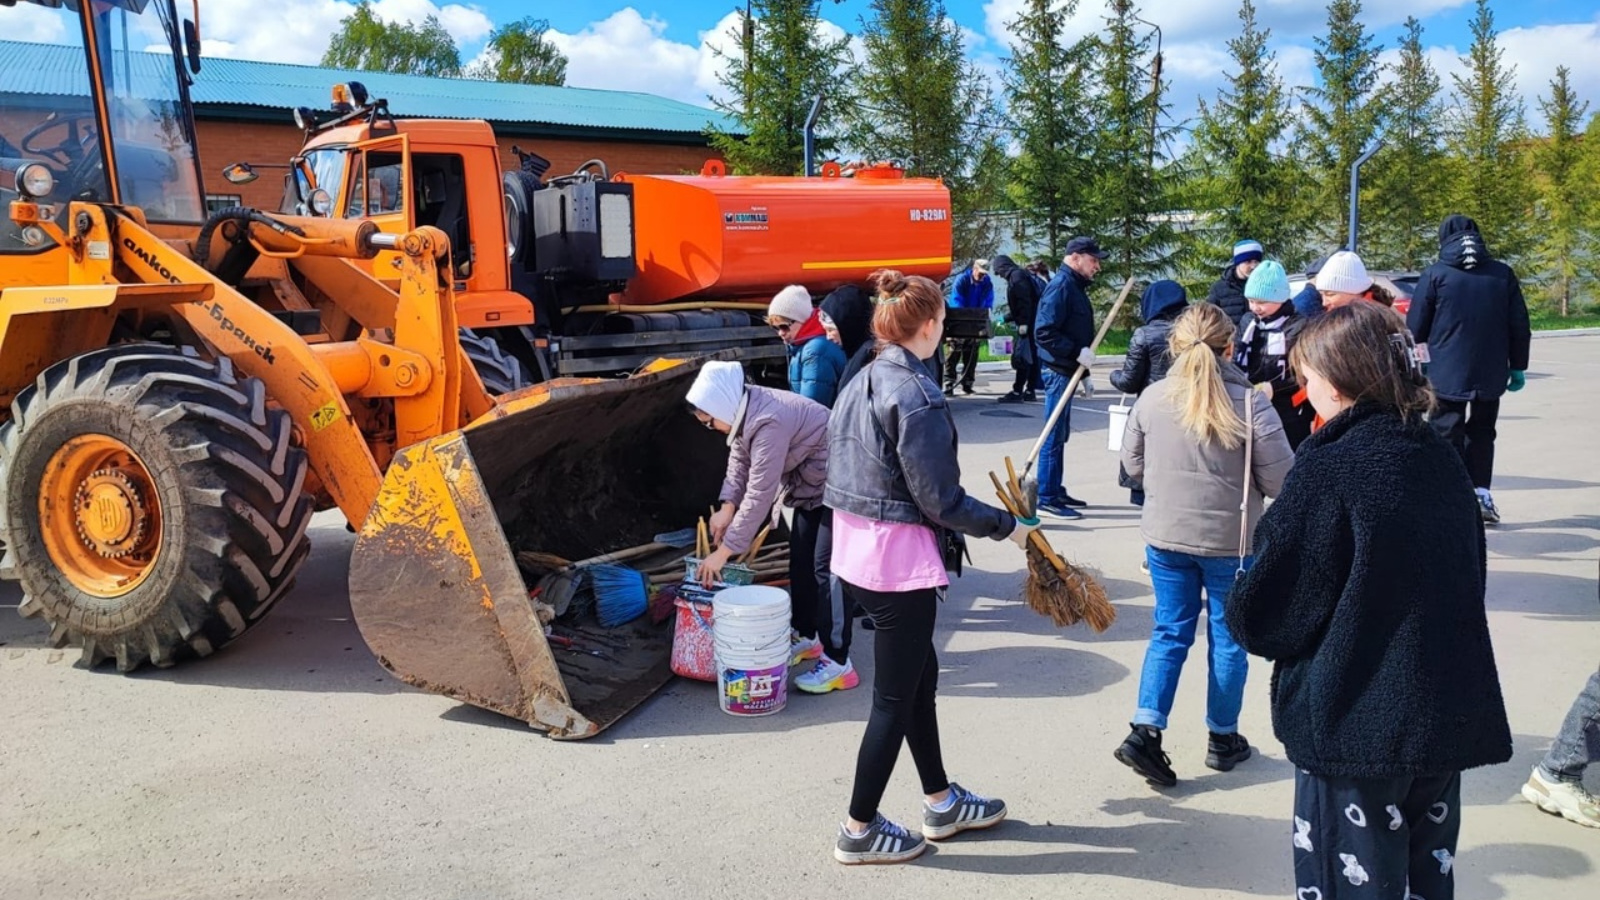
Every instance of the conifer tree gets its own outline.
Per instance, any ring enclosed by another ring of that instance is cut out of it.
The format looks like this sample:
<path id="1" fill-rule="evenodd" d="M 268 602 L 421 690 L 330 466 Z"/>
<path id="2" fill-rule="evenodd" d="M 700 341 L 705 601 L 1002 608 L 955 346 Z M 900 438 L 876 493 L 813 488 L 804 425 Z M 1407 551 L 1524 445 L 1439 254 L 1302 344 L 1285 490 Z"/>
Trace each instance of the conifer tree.
<path id="1" fill-rule="evenodd" d="M 712 100 L 717 108 L 736 117 L 743 124 L 743 135 L 710 130 L 711 145 L 723 154 L 735 173 L 800 175 L 804 161 L 804 124 L 815 97 L 823 94 L 826 102 L 816 129 L 818 154 L 833 146 L 829 126 L 837 119 L 840 102 L 826 103 L 836 84 L 835 74 L 844 61 L 847 43 L 845 38 L 831 39 L 820 34 L 820 0 L 752 0 L 754 33 L 746 51 L 722 55 L 725 67 L 718 79 L 736 95 L 732 100 Z"/>
<path id="2" fill-rule="evenodd" d="M 1065 24 L 1076 8 L 1077 0 L 1028 0 L 1021 14 L 1007 25 L 1014 38 L 1010 63 L 1004 78 L 1008 111 L 1008 127 L 1019 152 L 1013 164 L 1012 199 L 1022 220 L 1051 259 L 1059 259 L 1083 211 L 1090 165 L 1087 46 L 1083 41 L 1064 47 Z"/>
<path id="3" fill-rule="evenodd" d="M 1376 45 L 1359 19 L 1362 8 L 1359 0 L 1333 0 L 1327 5 L 1327 32 L 1314 38 L 1318 84 L 1302 89 L 1306 97 L 1296 147 L 1309 182 L 1309 189 L 1301 193 L 1302 202 L 1311 213 L 1309 237 L 1320 246 L 1334 246 L 1347 232 L 1347 205 L 1350 167 L 1371 142 L 1379 129 L 1381 104 L 1374 101 L 1381 71 L 1379 55 L 1383 47 Z"/>
<path id="4" fill-rule="evenodd" d="M 1210 281 L 1229 258 L 1228 249 L 1237 239 L 1252 238 L 1261 242 L 1269 256 L 1295 262 L 1304 260 L 1301 219 L 1306 208 L 1297 195 L 1296 168 L 1281 154 L 1281 146 L 1290 125 L 1288 96 L 1277 72 L 1276 56 L 1266 48 L 1271 30 L 1259 26 L 1252 0 L 1243 0 L 1239 14 L 1241 33 L 1227 43 L 1235 66 L 1211 105 L 1201 101 L 1193 143 L 1183 165 L 1187 171 L 1186 202 L 1196 221 L 1182 237 L 1180 267 L 1190 284 Z"/>
<path id="5" fill-rule="evenodd" d="M 1421 269 L 1437 257 L 1437 227 L 1445 212 L 1445 168 L 1438 124 L 1441 118 L 1440 79 L 1427 59 L 1422 42 L 1423 26 L 1413 17 L 1407 18 L 1392 81 L 1381 90 L 1379 102 L 1386 112 L 1381 132 L 1385 146 L 1367 165 L 1366 183 L 1371 185 L 1370 202 L 1364 203 L 1362 231 L 1372 238 L 1363 242 L 1362 253 L 1374 268 Z"/>
<path id="6" fill-rule="evenodd" d="M 1162 85 L 1153 84 L 1150 37 L 1138 20 L 1138 9 L 1131 0 L 1112 0 L 1092 60 L 1098 114 L 1094 134 L 1094 165 L 1082 231 L 1094 234 L 1109 255 L 1104 266 L 1109 281 L 1164 276 L 1170 269 L 1176 236 L 1170 220 L 1169 169 L 1166 165 L 1166 140 L 1170 129 L 1163 126 Z"/>
<path id="7" fill-rule="evenodd" d="M 1514 263 L 1531 250 L 1534 200 L 1531 173 L 1520 148 L 1527 135 L 1522 100 L 1514 91 L 1515 66 L 1506 65 L 1488 0 L 1477 0 L 1477 11 L 1470 28 L 1475 39 L 1467 55 L 1461 58 L 1466 74 L 1453 76 L 1456 95 L 1449 145 L 1452 155 L 1453 178 L 1449 188 L 1453 212 L 1469 215 L 1477 221 L 1495 255 Z"/>
<path id="8" fill-rule="evenodd" d="M 1591 204 L 1594 187 L 1585 177 L 1580 165 L 1583 153 L 1579 140 L 1588 103 L 1579 101 L 1570 81 L 1570 69 L 1559 65 L 1550 86 L 1550 98 L 1540 98 L 1539 103 L 1545 118 L 1547 137 L 1535 152 L 1535 163 L 1542 177 L 1539 220 L 1544 225 L 1536 258 L 1548 279 L 1548 293 L 1563 317 L 1569 314 L 1574 290 L 1584 268 L 1583 238 L 1586 221 L 1585 213 Z"/>
<path id="9" fill-rule="evenodd" d="M 967 59 L 960 30 L 948 16 L 942 0 L 872 0 L 870 17 L 862 23 L 863 61 L 851 69 L 848 79 L 850 96 L 842 114 L 849 146 L 872 160 L 892 159 L 904 163 L 912 174 L 942 177 L 951 190 L 956 216 L 957 244 L 972 227 L 968 221 L 987 203 L 1004 197 L 976 195 L 974 161 L 983 144 L 979 136 L 991 114 L 992 102 L 984 79 Z M 984 255 L 986 247 L 957 247 L 957 256 Z"/>

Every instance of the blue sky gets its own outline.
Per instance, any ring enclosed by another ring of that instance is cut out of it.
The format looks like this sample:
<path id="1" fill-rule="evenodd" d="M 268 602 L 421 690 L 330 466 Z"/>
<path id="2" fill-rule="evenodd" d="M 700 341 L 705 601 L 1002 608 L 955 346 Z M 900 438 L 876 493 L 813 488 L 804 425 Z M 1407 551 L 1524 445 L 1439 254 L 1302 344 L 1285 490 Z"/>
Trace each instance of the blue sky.
<path id="1" fill-rule="evenodd" d="M 736 48 L 729 38 L 743 0 L 602 0 L 590 3 L 530 3 L 520 0 L 373 0 L 380 18 L 418 22 L 436 14 L 470 61 L 481 51 L 493 25 L 529 15 L 550 20 L 553 38 L 569 58 L 569 86 L 647 92 L 702 105 L 719 90 L 717 46 Z M 1538 102 L 1559 62 L 1570 66 L 1579 96 L 1600 102 L 1600 12 L 1594 0 L 1494 0 L 1493 7 L 1507 63 L 1514 66 L 1531 124 L 1538 125 Z M 270 18 L 256 0 L 204 0 L 205 49 L 208 54 L 286 62 L 317 63 L 340 19 L 353 9 L 355 0 L 274 0 Z M 1192 114 L 1198 97 L 1213 98 L 1229 63 L 1225 42 L 1237 33 L 1239 0 L 1142 0 L 1141 15 L 1162 27 L 1172 117 L 1179 122 Z M 1469 43 L 1474 0 L 1365 0 L 1363 19 L 1387 49 L 1396 45 L 1404 18 L 1413 13 L 1424 23 L 1429 55 L 1447 90 Z M 1309 85 L 1313 78 L 1312 41 L 1325 25 L 1325 4 L 1319 0 L 1256 0 L 1259 21 L 1270 29 L 1281 76 L 1290 86 Z M 967 34 L 969 55 L 985 74 L 997 79 L 1009 50 L 1006 25 L 1027 0 L 949 0 L 948 11 Z M 853 34 L 870 8 L 868 0 L 823 3 L 824 28 L 833 34 Z M 1080 0 L 1068 31 L 1080 34 L 1102 26 L 1106 0 Z"/>

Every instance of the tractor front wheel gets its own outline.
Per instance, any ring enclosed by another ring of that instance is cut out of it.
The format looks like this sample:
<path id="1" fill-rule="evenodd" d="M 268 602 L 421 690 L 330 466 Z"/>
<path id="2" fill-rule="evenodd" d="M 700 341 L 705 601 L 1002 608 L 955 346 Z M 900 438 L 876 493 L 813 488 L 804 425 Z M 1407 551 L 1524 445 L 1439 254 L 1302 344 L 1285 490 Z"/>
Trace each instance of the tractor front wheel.
<path id="1" fill-rule="evenodd" d="M 0 537 L 6 545 L 0 577 L 22 582 L 22 614 L 48 622 L 53 646 L 81 645 L 84 667 L 114 658 L 119 670 L 129 671 L 147 662 L 166 667 L 186 656 L 205 656 L 242 634 L 288 589 L 309 548 L 305 531 L 313 508 L 302 487 L 308 464 L 303 450 L 294 446 L 288 413 L 268 407 L 262 382 L 236 376 L 229 360 L 206 361 L 188 349 L 154 345 L 121 345 L 67 360 L 48 369 L 13 402 L 11 420 L 0 426 Z"/>

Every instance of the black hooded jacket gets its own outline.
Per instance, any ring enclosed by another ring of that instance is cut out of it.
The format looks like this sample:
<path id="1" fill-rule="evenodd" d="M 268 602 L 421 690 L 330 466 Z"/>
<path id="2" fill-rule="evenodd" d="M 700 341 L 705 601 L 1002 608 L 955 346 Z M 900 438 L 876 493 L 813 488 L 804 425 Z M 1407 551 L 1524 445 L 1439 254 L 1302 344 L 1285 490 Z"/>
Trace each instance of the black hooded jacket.
<path id="1" fill-rule="evenodd" d="M 1032 329 L 1036 317 L 1040 294 L 1038 283 L 1030 272 L 1020 267 L 1008 255 L 998 255 L 993 258 L 993 273 L 997 277 L 1005 280 L 1007 284 L 1006 301 L 1008 309 L 1005 321 Z"/>
<path id="2" fill-rule="evenodd" d="M 1255 527 L 1255 562 L 1236 583 L 1227 600 L 1226 625 L 1243 649 L 1274 661 L 1271 691 L 1274 728 L 1291 762 L 1317 776 L 1373 779 L 1441 775 L 1508 760 L 1512 745 L 1485 609 L 1485 538 L 1472 485 L 1459 454 L 1424 422 L 1406 422 L 1396 413 L 1362 402 L 1331 419 L 1301 446 L 1280 494 Z"/>
<path id="3" fill-rule="evenodd" d="M 1451 215 L 1440 226 L 1440 260 L 1422 272 L 1406 321 L 1417 343 L 1427 345 L 1430 362 L 1428 372 L 1437 396 L 1449 400 L 1497 399 L 1504 394 L 1510 370 L 1525 371 L 1529 364 L 1531 333 L 1528 312 L 1518 278 L 1510 266 L 1491 257 L 1475 222 L 1464 215 Z"/>
<path id="4" fill-rule="evenodd" d="M 873 304 L 864 292 L 856 285 L 844 285 L 831 292 L 824 298 L 819 307 L 835 324 L 840 334 L 841 344 L 848 361 L 840 376 L 839 385 L 840 389 L 873 358 L 875 342 L 871 330 Z"/>
<path id="5" fill-rule="evenodd" d="M 1236 265 L 1230 265 L 1224 270 L 1221 278 L 1213 284 L 1208 294 L 1207 301 L 1222 308 L 1236 328 L 1248 308 L 1248 303 L 1243 293 L 1247 279 L 1239 277 Z"/>
<path id="6" fill-rule="evenodd" d="M 1168 341 L 1173 321 L 1187 308 L 1188 298 L 1185 289 L 1174 281 L 1163 280 L 1152 283 L 1141 296 L 1141 316 L 1145 323 L 1134 331 L 1121 370 L 1111 373 L 1110 382 L 1114 388 L 1124 393 L 1138 395 L 1150 385 L 1166 377 L 1172 362 Z"/>

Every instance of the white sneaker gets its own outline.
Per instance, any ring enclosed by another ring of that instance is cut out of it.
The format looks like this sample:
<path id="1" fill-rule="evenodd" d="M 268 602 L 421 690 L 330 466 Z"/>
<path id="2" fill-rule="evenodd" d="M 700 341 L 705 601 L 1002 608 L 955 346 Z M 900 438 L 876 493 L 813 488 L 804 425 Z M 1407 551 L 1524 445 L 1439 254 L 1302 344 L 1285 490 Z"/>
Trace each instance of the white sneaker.
<path id="1" fill-rule="evenodd" d="M 848 690 L 859 685 L 859 677 L 849 660 L 842 664 L 835 662 L 830 657 L 822 656 L 811 669 L 796 676 L 794 684 L 797 688 L 807 693 L 820 694 L 838 690 Z"/>
<path id="2" fill-rule="evenodd" d="M 1521 791 L 1523 797 L 1544 811 L 1587 827 L 1600 828 L 1600 800 L 1588 792 L 1582 784 L 1575 784 L 1546 778 L 1540 768 L 1536 766 Z"/>
<path id="3" fill-rule="evenodd" d="M 823 646 L 818 638 L 801 638 L 791 631 L 789 666 L 794 666 L 806 661 L 817 659 L 823 655 Z"/>

